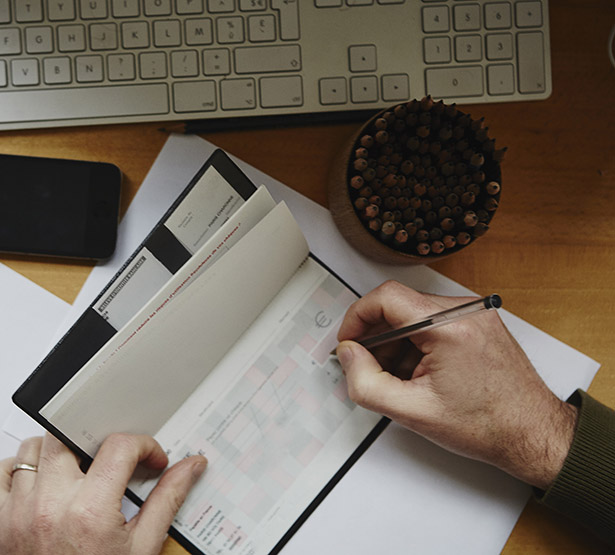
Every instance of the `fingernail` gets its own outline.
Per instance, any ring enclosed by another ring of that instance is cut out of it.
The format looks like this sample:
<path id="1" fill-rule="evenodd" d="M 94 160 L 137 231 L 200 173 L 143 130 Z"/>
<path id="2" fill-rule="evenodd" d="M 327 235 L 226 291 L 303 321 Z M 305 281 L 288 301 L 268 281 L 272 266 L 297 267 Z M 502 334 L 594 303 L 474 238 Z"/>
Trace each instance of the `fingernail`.
<path id="1" fill-rule="evenodd" d="M 348 367 L 352 362 L 354 356 L 353 351 L 351 347 L 347 345 L 340 345 L 337 350 L 337 355 L 341 365 L 344 368 Z"/>
<path id="2" fill-rule="evenodd" d="M 203 457 L 193 464 L 192 469 L 192 473 L 195 480 L 199 478 L 203 473 L 206 467 L 208 462 L 206 458 Z"/>

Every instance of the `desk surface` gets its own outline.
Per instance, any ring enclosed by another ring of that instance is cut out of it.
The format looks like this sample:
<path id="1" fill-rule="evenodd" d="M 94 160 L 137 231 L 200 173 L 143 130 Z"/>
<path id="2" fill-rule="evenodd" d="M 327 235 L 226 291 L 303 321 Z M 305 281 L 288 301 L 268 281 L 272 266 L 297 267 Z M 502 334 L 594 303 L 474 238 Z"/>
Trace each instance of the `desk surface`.
<path id="1" fill-rule="evenodd" d="M 488 234 L 470 248 L 431 267 L 482 295 L 497 290 L 505 299 L 508 310 L 603 364 L 588 392 L 606 404 L 615 408 L 615 351 L 612 341 L 615 319 L 615 73 L 607 54 L 607 39 L 615 18 L 615 4 L 610 0 L 559 0 L 550 3 L 553 79 L 553 95 L 542 102 L 463 106 L 474 118 L 483 117 L 498 145 L 509 147 L 503 167 L 502 202 Z M 325 206 L 327 171 L 342 145 L 359 123 L 211 133 L 203 137 Z M 0 152 L 108 161 L 117 164 L 125 174 L 123 206 L 125 210 L 166 139 L 156 123 L 0 133 Z M 605 548 L 578 528 L 530 501 L 504 549 L 504 554 L 606 553 Z M 92 267 L 87 263 L 65 263 L 4 256 L 1 261 L 68 302 L 73 301 Z M 164 548 L 167 555 L 184 553 L 183 549 L 170 539 Z"/>

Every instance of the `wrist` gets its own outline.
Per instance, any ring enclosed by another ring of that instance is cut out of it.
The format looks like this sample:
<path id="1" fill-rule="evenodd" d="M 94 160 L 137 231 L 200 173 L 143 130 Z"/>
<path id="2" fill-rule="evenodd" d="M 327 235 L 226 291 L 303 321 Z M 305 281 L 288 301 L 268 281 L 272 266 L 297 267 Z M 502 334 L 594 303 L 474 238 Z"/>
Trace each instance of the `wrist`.
<path id="1" fill-rule="evenodd" d="M 510 447 L 512 451 L 500 467 L 508 473 L 537 488 L 545 490 L 550 486 L 561 470 L 571 447 L 574 436 L 578 418 L 578 409 L 572 405 L 560 400 L 553 396 L 548 407 L 543 407 L 535 411 L 532 418 L 527 418 L 525 427 L 516 436 Z"/>

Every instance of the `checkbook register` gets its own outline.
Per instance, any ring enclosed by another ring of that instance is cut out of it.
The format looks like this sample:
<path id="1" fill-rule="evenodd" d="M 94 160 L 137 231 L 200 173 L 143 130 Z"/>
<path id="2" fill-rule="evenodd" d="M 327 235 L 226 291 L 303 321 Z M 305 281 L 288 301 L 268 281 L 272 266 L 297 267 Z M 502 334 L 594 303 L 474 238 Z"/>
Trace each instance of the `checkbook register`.
<path id="1" fill-rule="evenodd" d="M 310 253 L 307 241 L 285 202 L 276 202 L 264 186 L 256 187 L 222 150 L 215 151 L 115 276 L 13 396 L 14 403 L 86 459 L 92 459 L 105 437 L 115 431 L 150 434 L 161 444 L 172 464 L 194 453 L 206 454 L 210 464 L 174 519 L 170 534 L 191 553 L 210 555 L 264 555 L 278 552 L 387 424 L 386 418 L 351 403 L 339 364 L 330 356 L 343 315 L 358 295 Z M 126 492 L 137 504 L 148 497 L 158 478 L 138 468 Z"/>
<path id="2" fill-rule="evenodd" d="M 12 129 L 112 123 L 203 119 L 224 121 L 245 118 L 318 118 L 327 120 L 376 110 L 390 104 L 428 95 L 453 103 L 481 103 L 546 99 L 552 92 L 548 0 L 217 0 L 0 0 L 0 129 Z"/>

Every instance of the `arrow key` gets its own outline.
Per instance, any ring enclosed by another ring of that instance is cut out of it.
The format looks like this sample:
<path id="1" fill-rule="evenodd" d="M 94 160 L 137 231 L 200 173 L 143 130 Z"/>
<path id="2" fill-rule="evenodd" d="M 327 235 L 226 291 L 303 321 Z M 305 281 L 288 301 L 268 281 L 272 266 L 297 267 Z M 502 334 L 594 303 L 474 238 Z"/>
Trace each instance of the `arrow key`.
<path id="1" fill-rule="evenodd" d="M 345 104 L 347 101 L 347 94 L 346 79 L 342 77 L 334 77 L 332 78 L 324 78 L 319 80 L 320 103 L 324 105 L 337 104 Z"/>

